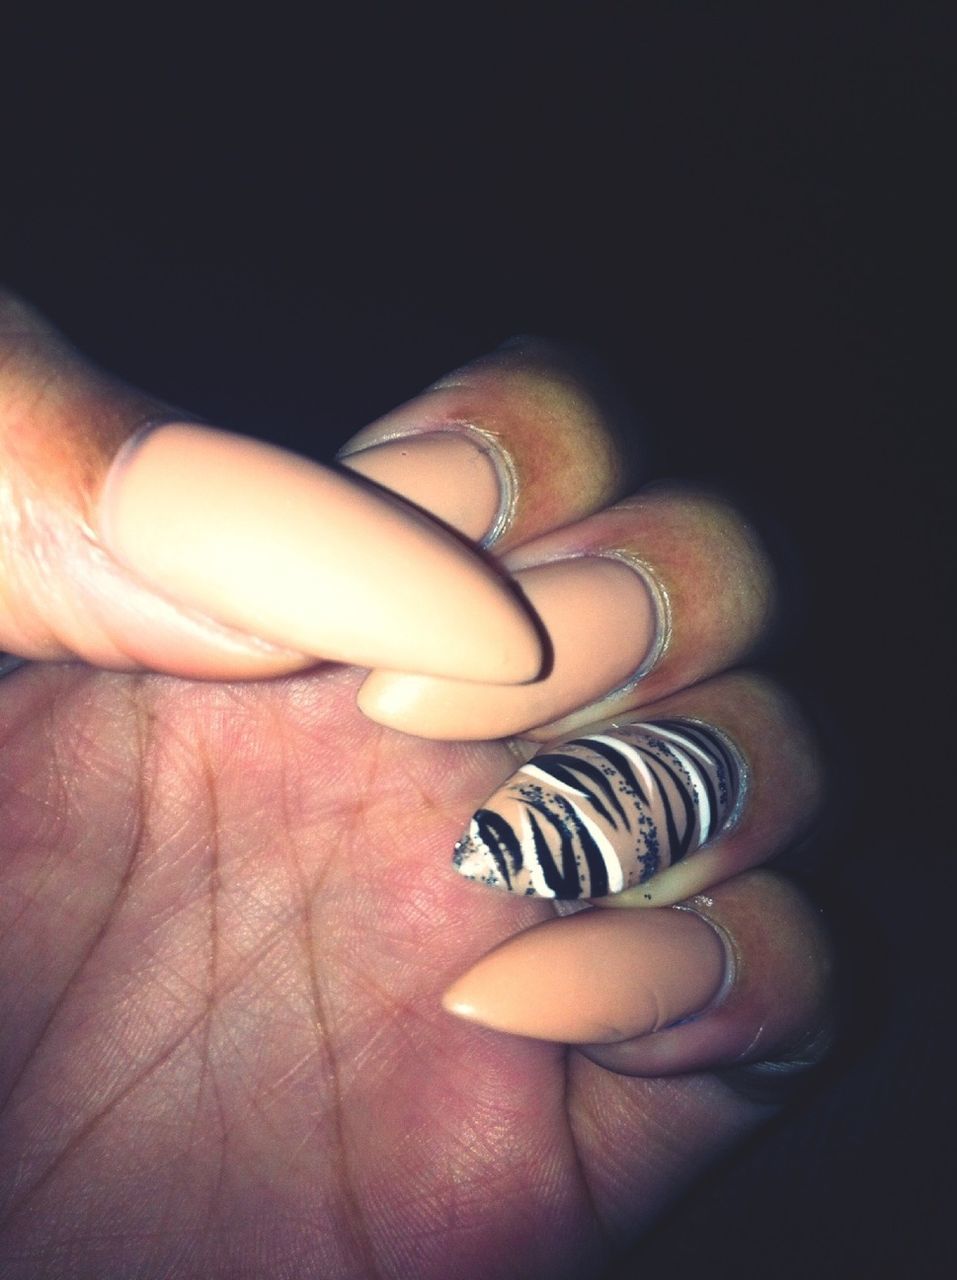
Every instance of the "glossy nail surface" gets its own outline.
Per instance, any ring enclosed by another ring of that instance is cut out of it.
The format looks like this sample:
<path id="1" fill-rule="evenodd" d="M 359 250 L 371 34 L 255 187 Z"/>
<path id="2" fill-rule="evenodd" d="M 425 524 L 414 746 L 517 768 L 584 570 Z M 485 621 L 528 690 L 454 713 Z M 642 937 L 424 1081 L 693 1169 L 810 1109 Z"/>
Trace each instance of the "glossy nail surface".
<path id="1" fill-rule="evenodd" d="M 434 739 L 481 740 L 515 734 L 550 721 L 596 701 L 631 678 L 653 662 L 661 632 L 661 618 L 657 601 L 642 576 L 625 560 L 611 555 L 578 557 L 554 561 L 518 572 L 514 577 L 542 623 L 552 647 L 553 663 L 546 677 L 527 685 L 489 688 L 426 677 L 374 671 L 359 690 L 358 706 L 369 718 L 393 728 Z"/>
<path id="2" fill-rule="evenodd" d="M 168 423 L 135 440 L 116 460 L 101 497 L 100 520 L 104 542 L 119 562 L 167 597 L 258 637 L 320 658 L 475 680 L 516 682 L 535 678 L 542 660 L 537 632 L 507 584 L 452 535 L 401 502 L 364 483 L 272 446 L 206 427 Z"/>
<path id="3" fill-rule="evenodd" d="M 447 1011 L 493 1029 L 545 1040 L 579 1044 L 614 1043 L 655 1032 L 707 1009 L 721 995 L 729 973 L 728 952 L 715 929 L 694 913 L 676 907 L 646 912 L 612 912 L 595 909 L 541 924 L 511 938 L 486 955 L 445 993 L 442 1003 Z"/>
<path id="4" fill-rule="evenodd" d="M 473 817 L 454 854 L 454 866 L 465 877 L 517 894 L 564 899 L 606 896 L 641 883 L 690 854 L 714 837 L 736 814 L 742 791 L 743 769 L 738 756 L 725 737 L 708 726 L 685 720 L 665 720 L 621 726 L 545 748 L 514 774 Z"/>

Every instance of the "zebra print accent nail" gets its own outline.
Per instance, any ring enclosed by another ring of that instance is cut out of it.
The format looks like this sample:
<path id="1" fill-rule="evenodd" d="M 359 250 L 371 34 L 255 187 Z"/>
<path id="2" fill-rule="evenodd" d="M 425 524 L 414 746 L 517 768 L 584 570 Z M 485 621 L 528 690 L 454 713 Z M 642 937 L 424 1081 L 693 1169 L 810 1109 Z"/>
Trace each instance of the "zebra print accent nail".
<path id="1" fill-rule="evenodd" d="M 467 833 L 456 846 L 453 864 L 463 876 L 516 894 L 563 899 L 606 896 L 636 885 L 702 847 L 736 816 L 745 772 L 737 750 L 717 730 L 693 721 L 659 720 L 623 726 L 545 748 L 514 774 L 472 818 Z"/>

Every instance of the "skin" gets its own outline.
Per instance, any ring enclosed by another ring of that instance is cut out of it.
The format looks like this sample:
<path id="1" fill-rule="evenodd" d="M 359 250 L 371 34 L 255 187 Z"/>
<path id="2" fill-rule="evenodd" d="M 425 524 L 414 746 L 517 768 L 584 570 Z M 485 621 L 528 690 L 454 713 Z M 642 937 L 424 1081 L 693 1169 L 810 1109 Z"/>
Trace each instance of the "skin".
<path id="1" fill-rule="evenodd" d="M 104 1276 L 251 1277 L 567 1277 L 596 1275 L 707 1164 L 774 1110 L 707 1069 L 757 1059 L 807 1057 L 826 1018 L 825 944 L 808 949 L 808 906 L 767 873 L 736 874 L 771 848 L 787 817 L 766 806 L 760 828 L 712 868 L 713 908 L 738 949 L 743 981 L 718 1021 L 697 1023 L 693 1071 L 639 1078 L 640 1054 L 582 1052 L 471 1027 L 441 1010 L 440 994 L 490 947 L 551 915 L 551 906 L 466 886 L 447 861 L 465 818 L 515 768 L 514 742 L 439 743 L 409 738 L 363 718 L 354 701 L 363 672 L 325 665 L 301 672 L 302 654 L 290 653 L 287 674 L 266 681 L 218 683 L 59 661 L 77 651 L 86 624 L 82 597 L 66 618 L 37 606 L 33 533 L 8 518 L 23 496 L 15 489 L 0 518 L 0 617 L 6 648 L 59 660 L 31 664 L 3 680 L 0 717 L 0 1268 L 4 1277 Z M 93 376 L 28 321 L 33 366 L 7 332 L 0 378 L 0 450 L 19 442 L 20 476 L 39 476 L 52 444 L 61 452 L 45 499 L 51 512 L 90 503 L 132 404 L 142 417 L 145 399 Z M 499 431 L 510 413 L 524 441 L 562 412 L 562 458 L 523 497 L 507 536 L 516 546 L 585 511 L 563 505 L 577 470 L 591 474 L 591 506 L 621 497 L 627 470 L 588 407 L 577 454 L 578 396 L 532 361 L 513 379 L 514 351 L 500 370 L 485 360 L 473 385 L 460 373 L 440 395 L 467 398 L 473 419 L 491 402 Z M 209 676 L 222 638 L 213 631 L 195 641 Z M 63 569 L 54 555 L 44 562 L 54 582 Z M 259 660 L 251 646 L 241 675 Z"/>
<path id="2" fill-rule="evenodd" d="M 763 1112 L 706 1075 L 644 1081 L 612 1076 L 565 1048 L 497 1035 L 453 1020 L 438 1005 L 442 989 L 489 946 L 550 914 L 548 908 L 464 890 L 445 860 L 464 810 L 508 768 L 507 747 L 411 743 L 364 720 L 353 710 L 356 674 L 335 671 L 265 685 L 201 686 L 59 666 L 17 673 L 4 690 L 2 822 L 5 838 L 0 995 L 4 1016 L 0 1253 L 5 1275 L 124 1274 L 140 1259 L 147 1275 L 262 1275 L 271 1267 L 290 1275 L 447 1277 L 481 1268 L 490 1276 L 587 1275 Z"/>

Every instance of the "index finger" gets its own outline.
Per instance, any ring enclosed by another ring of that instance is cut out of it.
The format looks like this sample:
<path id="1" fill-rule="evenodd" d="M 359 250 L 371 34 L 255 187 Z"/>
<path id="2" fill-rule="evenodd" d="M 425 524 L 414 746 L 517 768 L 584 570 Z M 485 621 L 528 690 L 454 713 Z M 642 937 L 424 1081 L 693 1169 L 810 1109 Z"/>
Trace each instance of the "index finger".
<path id="1" fill-rule="evenodd" d="M 398 499 L 354 477 L 262 443 L 185 420 L 182 413 L 92 368 L 48 323 L 14 297 L 0 295 L 0 648 L 33 659 L 77 658 L 116 669 L 148 668 L 189 677 L 228 678 L 272 676 L 311 665 L 319 658 L 505 682 L 533 679 L 542 665 L 541 644 L 534 623 L 504 577 L 460 539 Z M 462 617 L 481 617 L 481 627 L 462 628 Z"/>

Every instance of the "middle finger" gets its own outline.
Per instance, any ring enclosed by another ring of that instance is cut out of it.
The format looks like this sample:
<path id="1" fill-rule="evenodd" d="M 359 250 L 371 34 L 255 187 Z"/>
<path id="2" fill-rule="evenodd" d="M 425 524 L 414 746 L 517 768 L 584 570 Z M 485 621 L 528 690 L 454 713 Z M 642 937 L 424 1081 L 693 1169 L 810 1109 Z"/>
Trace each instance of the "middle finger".
<path id="1" fill-rule="evenodd" d="M 369 676 L 359 694 L 359 706 L 372 720 L 406 732 L 436 739 L 488 739 L 519 734 L 543 740 L 595 721 L 624 714 L 733 666 L 752 648 L 767 626 L 773 603 L 773 581 L 768 559 L 753 530 L 726 502 L 712 495 L 673 487 L 658 487 L 523 544 L 502 559 L 537 615 L 552 649 L 546 675 L 531 683 L 509 687 L 379 671 Z"/>

